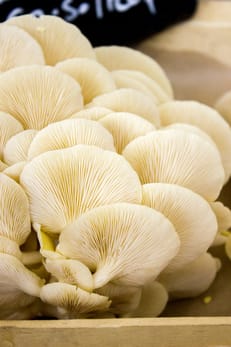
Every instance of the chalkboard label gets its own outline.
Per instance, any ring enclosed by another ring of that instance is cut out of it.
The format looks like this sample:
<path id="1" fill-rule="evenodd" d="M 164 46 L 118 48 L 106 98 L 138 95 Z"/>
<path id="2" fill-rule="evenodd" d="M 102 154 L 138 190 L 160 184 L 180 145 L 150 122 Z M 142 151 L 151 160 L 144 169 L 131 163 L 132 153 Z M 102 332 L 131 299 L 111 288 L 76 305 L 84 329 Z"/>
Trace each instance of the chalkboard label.
<path id="1" fill-rule="evenodd" d="M 164 29 L 168 26 L 188 18 L 194 13 L 197 4 L 197 0 L 95 0 L 81 1 L 75 0 L 49 1 L 35 0 L 31 1 L 9 0 L 0 0 L 0 21 L 2 22 L 12 17 L 30 13 L 36 16 L 47 14 L 61 17 L 68 22 L 75 24 L 91 42 L 93 46 L 111 44 L 128 44 L 135 43 L 149 35 Z"/>

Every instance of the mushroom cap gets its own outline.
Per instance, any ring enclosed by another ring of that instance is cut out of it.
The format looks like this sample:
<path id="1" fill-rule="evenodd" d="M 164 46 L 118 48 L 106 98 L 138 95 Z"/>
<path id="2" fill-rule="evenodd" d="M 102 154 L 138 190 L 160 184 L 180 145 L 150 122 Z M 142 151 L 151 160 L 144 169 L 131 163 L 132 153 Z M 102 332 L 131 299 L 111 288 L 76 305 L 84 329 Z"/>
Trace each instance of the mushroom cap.
<path id="1" fill-rule="evenodd" d="M 20 183 L 20 176 L 23 170 L 26 163 L 26 161 L 22 161 L 7 167 L 1 172 L 6 175 L 18 183 Z"/>
<path id="2" fill-rule="evenodd" d="M 94 288 L 99 288 L 110 282 L 120 285 L 137 286 L 141 286 L 157 277 L 160 272 L 164 269 L 177 253 L 179 249 L 179 238 L 173 226 L 167 218 L 162 214 L 146 206 L 126 203 L 118 203 L 94 208 L 81 215 L 75 222 L 67 226 L 60 236 L 57 251 L 69 258 L 76 259 L 84 263 L 93 272 L 94 284 Z"/>
<path id="3" fill-rule="evenodd" d="M 20 261 L 22 258 L 22 254 L 20 250 L 19 246 L 16 242 L 12 240 L 7 237 L 3 236 L 0 235 L 0 254 L 3 253 L 5 253 L 13 256 L 19 259 Z"/>
<path id="4" fill-rule="evenodd" d="M 214 105 L 215 108 L 223 117 L 229 124 L 231 127 L 231 114 L 230 110 L 231 100 L 231 90 L 228 90 L 217 99 Z"/>
<path id="5" fill-rule="evenodd" d="M 171 101 L 166 103 L 159 106 L 160 117 L 161 119 L 161 124 L 164 126 L 177 122 L 187 123 L 193 125 L 197 126 L 209 135 L 215 143 L 220 153 L 225 172 L 226 181 L 231 174 L 231 164 L 230 160 L 231 154 L 231 129 L 229 125 L 218 112 L 214 109 L 208 106 L 196 101 Z"/>
<path id="6" fill-rule="evenodd" d="M 33 139 L 37 133 L 39 131 L 32 129 L 28 129 L 18 133 L 10 138 L 5 145 L 3 152 L 3 159 L 6 164 L 11 165 L 27 160 L 27 156 L 30 145 Z"/>
<path id="7" fill-rule="evenodd" d="M 164 285 L 169 293 L 171 299 L 191 298 L 198 296 L 207 290 L 213 282 L 220 268 L 221 264 L 219 259 L 214 257 L 209 253 L 204 253 L 192 262 L 186 265 L 180 269 L 171 273 L 161 273 L 159 277 L 158 276 L 158 281 Z"/>
<path id="8" fill-rule="evenodd" d="M 166 74 L 162 68 L 154 59 L 142 52 L 132 48 L 123 46 L 112 45 L 110 46 L 100 46 L 94 48 L 97 60 L 106 67 L 110 71 L 122 69 L 126 69 L 140 71 L 150 77 L 159 84 L 170 97 L 173 97 L 173 92 L 172 87 Z"/>
<path id="9" fill-rule="evenodd" d="M 74 25 L 57 16 L 49 15 L 42 15 L 38 17 L 29 14 L 9 18 L 5 23 L 9 25 L 13 25 L 21 28 L 30 34 L 40 45 L 44 54 L 46 65 L 54 65 L 60 61 L 74 57 L 87 57 L 95 60 L 95 53 L 91 44 L 85 35 Z"/>
<path id="10" fill-rule="evenodd" d="M 207 200 L 212 201 L 218 197 L 224 182 L 224 171 L 218 150 L 211 144 L 198 135 L 193 134 L 180 130 L 173 129 L 171 130 L 158 130 L 139 137 L 130 142 L 123 151 L 123 155 L 138 174 L 140 179 L 143 184 L 150 183 L 169 183 L 181 185 L 192 190 L 206 198 Z"/>
<path id="11" fill-rule="evenodd" d="M 115 151 L 114 143 L 113 138 L 110 132 L 105 129 L 102 125 L 95 121 L 84 119 L 69 119 L 57 122 L 50 124 L 38 132 L 34 138 L 30 146 L 28 153 L 28 159 L 30 160 L 35 157 L 42 153 L 53 150 L 62 149 L 74 146 L 80 144 L 92 145 L 100 147 L 111 151 Z"/>
<path id="12" fill-rule="evenodd" d="M 81 118 L 98 121 L 100 119 L 109 113 L 110 113 L 113 111 L 105 107 L 97 106 L 93 106 L 91 107 L 84 108 L 71 116 L 71 119 L 76 118 Z"/>
<path id="13" fill-rule="evenodd" d="M 30 65 L 32 66 L 17 67 L 9 70 L 0 75 L 0 109 L 5 112 L 9 113 L 21 123 L 25 129 L 40 129 L 44 127 L 49 123 L 64 119 L 69 117 L 83 107 L 83 100 L 79 84 L 72 78 L 54 67 L 38 65 Z"/>
<path id="14" fill-rule="evenodd" d="M 80 84 L 84 100 L 84 104 L 90 103 L 92 99 L 97 96 L 115 90 L 116 86 L 113 78 L 108 70 L 101 64 L 94 60 L 87 58 L 70 58 L 72 59 L 67 59 L 55 65 L 57 68 L 72 77 Z"/>
<path id="15" fill-rule="evenodd" d="M 181 241 L 179 251 L 175 257 L 163 271 L 166 272 L 173 272 L 192 261 L 202 254 L 206 252 L 211 245 L 217 233 L 217 222 L 216 217 L 209 203 L 201 196 L 189 189 L 175 184 L 157 183 L 143 184 L 143 198 L 142 203 L 160 212 L 171 221 Z M 195 219 L 195 213 L 197 217 Z"/>
<path id="16" fill-rule="evenodd" d="M 112 75 L 116 84 L 117 88 L 131 88 L 139 90 L 143 92 L 152 97 L 156 104 L 160 104 L 168 101 L 172 99 L 160 86 L 157 82 L 141 71 L 121 69 L 122 70 L 115 70 L 111 72 Z"/>
<path id="17" fill-rule="evenodd" d="M 158 110 L 157 105 L 153 102 L 152 98 L 141 92 L 137 90 L 130 88 L 121 88 L 98 96 L 93 99 L 89 106 L 102 106 L 110 109 L 115 112 L 128 112 L 136 114 L 152 123 L 159 128 L 160 122 Z"/>
<path id="18" fill-rule="evenodd" d="M 6 144 L 9 139 L 16 134 L 24 130 L 22 124 L 12 116 L 10 114 L 3 112 L 0 111 L 0 159 L 4 158 L 3 157 L 3 151 Z"/>
<path id="19" fill-rule="evenodd" d="M 32 222 L 41 225 L 43 230 L 55 233 L 60 233 L 63 228 L 69 223 L 73 222 L 80 214 L 91 208 L 101 205 L 123 201 L 128 202 L 137 203 L 141 203 L 141 184 L 137 175 L 130 165 L 124 158 L 115 152 L 104 150 L 95 146 L 82 145 L 78 145 L 67 149 L 46 152 L 36 157 L 30 162 L 27 163 L 21 175 L 21 183 L 29 197 Z"/>
<path id="20" fill-rule="evenodd" d="M 40 297 L 43 302 L 56 306 L 63 308 L 71 313 L 79 314 L 98 311 L 106 311 L 110 305 L 110 302 L 107 297 L 94 293 L 90 293 L 82 289 L 70 284 L 58 282 L 50 283 L 43 286 L 40 293 Z"/>
<path id="21" fill-rule="evenodd" d="M 0 172 L 0 197 L 1 195 L 0 204 L 0 235 L 6 237 L 14 241 L 19 245 L 23 244 L 31 231 L 31 225 L 29 209 L 29 203 L 26 194 L 20 185 L 10 178 L 4 174 Z"/>
<path id="22" fill-rule="evenodd" d="M 11 26 L 1 23 L 0 26 L 0 44 L 1 48 L 0 55 L 0 72 L 3 72 L 12 68 L 19 66 L 35 64 L 39 64 L 44 65 L 45 63 L 43 53 L 41 47 L 35 39 L 25 31 L 15 26 Z"/>
<path id="23" fill-rule="evenodd" d="M 113 136 L 115 146 L 118 153 L 122 153 L 125 146 L 134 139 L 139 136 L 144 135 L 149 132 L 156 130 L 155 126 L 151 123 L 143 118 L 135 114 L 127 112 L 112 112 L 99 119 L 99 123 L 101 123 Z"/>

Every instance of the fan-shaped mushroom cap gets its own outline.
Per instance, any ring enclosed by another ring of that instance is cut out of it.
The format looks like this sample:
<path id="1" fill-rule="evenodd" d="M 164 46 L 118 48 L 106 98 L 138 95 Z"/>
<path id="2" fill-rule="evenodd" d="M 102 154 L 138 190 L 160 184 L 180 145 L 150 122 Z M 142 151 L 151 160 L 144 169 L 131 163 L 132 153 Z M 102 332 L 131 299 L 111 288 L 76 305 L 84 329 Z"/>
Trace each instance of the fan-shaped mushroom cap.
<path id="1" fill-rule="evenodd" d="M 42 153 L 53 150 L 71 147 L 75 145 L 81 144 L 92 145 L 100 147 L 111 151 L 115 151 L 114 143 L 113 138 L 110 132 L 105 129 L 102 125 L 95 121 L 84 119 L 69 119 L 51 124 L 39 131 L 33 140 L 30 146 L 28 153 L 28 159 L 30 160 L 36 156 Z"/>
<path id="2" fill-rule="evenodd" d="M 229 124 L 231 127 L 231 114 L 230 110 L 231 100 L 231 91 L 229 90 L 219 97 L 214 106 L 215 108 L 223 117 Z"/>
<path id="3" fill-rule="evenodd" d="M 31 231 L 30 217 L 29 210 L 29 203 L 26 195 L 22 187 L 13 180 L 4 174 L 0 172 L 0 197 L 1 195 L 0 204 L 0 235 L 8 238 L 20 245 L 26 240 Z"/>
<path id="4" fill-rule="evenodd" d="M 113 78 L 116 84 L 117 88 L 129 88 L 136 89 L 148 95 L 153 98 L 153 99 L 156 104 L 160 104 L 167 101 L 171 100 L 171 98 L 160 86 L 156 81 L 152 79 L 147 75 L 140 71 L 132 70 L 115 70 L 111 72 Z"/>
<path id="5" fill-rule="evenodd" d="M 109 282 L 104 286 L 95 290 L 99 294 L 106 296 L 111 300 L 111 304 L 109 308 L 109 311 L 117 315 L 118 316 L 126 316 L 137 308 L 140 302 L 142 289 L 140 287 L 126 286 L 117 285 Z"/>
<path id="6" fill-rule="evenodd" d="M 122 88 L 114 91 L 103 94 L 95 97 L 89 105 L 92 106 L 102 106 L 110 109 L 116 112 L 128 112 L 136 114 L 152 123 L 158 127 L 160 126 L 160 122 L 158 110 L 157 105 L 153 102 L 152 98 L 141 92 L 137 90 L 129 88 Z"/>
<path id="7" fill-rule="evenodd" d="M 231 129 L 228 124 L 216 110 L 208 106 L 198 102 L 194 101 L 171 101 L 166 103 L 159 106 L 160 116 L 161 120 L 161 124 L 164 126 L 177 122 L 188 123 L 197 126 L 208 134 L 216 144 L 221 156 L 223 165 L 225 170 L 226 180 L 227 180 L 231 173 L 231 163 L 230 159 L 231 155 Z"/>
<path id="8" fill-rule="evenodd" d="M 177 271 L 170 273 L 161 273 L 158 279 L 166 288 L 172 300 L 173 299 L 195 297 L 201 294 L 207 290 L 213 282 L 221 266 L 220 260 L 214 257 L 209 253 L 205 253 L 192 262 L 183 267 Z"/>
<path id="9" fill-rule="evenodd" d="M 129 47 L 113 45 L 111 46 L 101 46 L 94 48 L 95 53 L 98 61 L 106 67 L 110 71 L 122 69 L 136 70 L 142 72 L 151 78 L 159 84 L 170 97 L 173 97 L 173 92 L 172 87 L 164 71 L 158 63 L 154 59 L 147 55 L 139 51 Z"/>
<path id="10" fill-rule="evenodd" d="M 110 302 L 107 297 L 94 293 L 90 293 L 70 284 L 57 282 L 44 285 L 41 290 L 40 297 L 44 302 L 53 305 L 63 308 L 71 313 L 79 314 L 98 311 L 106 311 L 110 305 Z"/>
<path id="11" fill-rule="evenodd" d="M 36 40 L 25 31 L 17 27 L 13 26 L 9 26 L 4 23 L 0 24 L 0 44 L 1 48 L 0 55 L 0 72 L 2 72 L 15 67 L 18 66 L 35 64 L 39 64 L 43 65 L 45 63 L 43 53 L 41 47 Z"/>
<path id="12" fill-rule="evenodd" d="M 116 86 L 113 78 L 108 70 L 102 65 L 96 61 L 88 58 L 71 58 L 73 59 L 68 59 L 57 64 L 56 67 L 60 70 L 66 73 L 72 77 L 80 84 L 84 100 L 84 104 L 88 103 L 95 97 L 102 94 L 115 90 Z"/>
<path id="13" fill-rule="evenodd" d="M 0 236 L 0 254 L 3 253 L 5 253 L 13 256 L 21 260 L 22 256 L 19 246 L 15 241 L 13 241 L 7 237 L 3 236 Z"/>
<path id="14" fill-rule="evenodd" d="M 16 134 L 9 139 L 5 145 L 3 152 L 3 159 L 6 164 L 11 165 L 15 164 L 22 161 L 26 161 L 27 159 L 28 150 L 33 139 L 37 133 L 37 130 L 32 129 L 28 129 Z"/>
<path id="15" fill-rule="evenodd" d="M 26 163 L 26 161 L 22 161 L 5 168 L 2 172 L 3 173 L 18 183 L 20 182 L 20 176 L 23 170 Z"/>
<path id="16" fill-rule="evenodd" d="M 81 118 L 98 121 L 100 119 L 106 115 L 112 112 L 113 111 L 105 107 L 97 106 L 91 106 L 93 107 L 88 107 L 81 110 L 71 116 L 71 119 L 76 118 Z"/>
<path id="17" fill-rule="evenodd" d="M 177 253 L 179 249 L 179 239 L 174 228 L 167 218 L 160 213 L 148 207 L 140 205 L 124 203 L 120 203 L 110 205 L 102 206 L 92 209 L 82 215 L 73 223 L 66 227 L 60 236 L 57 251 L 69 258 L 77 259 L 85 264 L 93 272 L 94 284 L 94 288 L 99 288 L 111 281 L 112 282 L 120 285 L 141 286 L 147 282 L 155 279 L 158 275 L 168 264 Z"/>
<path id="18" fill-rule="evenodd" d="M 80 214 L 91 208 L 101 205 L 123 201 L 134 203 L 141 203 L 141 184 L 136 173 L 122 156 L 114 152 L 104 150 L 95 146 L 78 145 L 73 147 L 61 150 L 52 151 L 41 154 L 26 165 L 21 175 L 21 183 L 29 196 L 32 221 L 41 225 L 43 230 L 55 233 L 60 233 L 63 228 L 69 223 L 73 222 Z"/>
<path id="19" fill-rule="evenodd" d="M 188 263 L 194 260 L 207 251 L 211 245 L 217 233 L 217 221 L 212 209 L 207 201 L 199 195 L 191 190 L 175 184 L 157 183 L 152 183 L 143 185 L 143 204 L 152 208 L 160 212 L 171 221 L 181 241 L 179 251 L 176 256 L 164 270 L 164 272 L 173 272 Z M 197 217 L 195 219 L 195 213 Z"/>
<path id="20" fill-rule="evenodd" d="M 224 182 L 224 171 L 218 150 L 211 144 L 199 136 L 184 131 L 173 129 L 175 130 L 158 130 L 139 137 L 130 142 L 125 148 L 123 152 L 124 157 L 128 160 L 134 169 L 138 174 L 140 179 L 143 184 L 156 182 L 177 184 L 190 189 L 201 195 L 211 202 L 218 197 Z"/>
<path id="21" fill-rule="evenodd" d="M 113 135 L 114 141 L 115 146 L 118 153 L 121 153 L 126 145 L 135 138 L 139 136 L 144 135 L 149 132 L 156 130 L 154 125 L 148 121 L 141 117 L 135 114 L 127 112 L 112 112 L 100 119 L 99 122 Z"/>
<path id="22" fill-rule="evenodd" d="M 57 16 L 47 15 L 42 15 L 38 17 L 29 14 L 9 18 L 5 23 L 10 25 L 11 24 L 21 28 L 28 32 L 33 38 L 37 40 L 41 47 L 42 47 L 45 59 L 47 65 L 54 65 L 58 62 L 73 57 L 86 57 L 95 59 L 95 53 L 90 42 L 85 35 L 83 35 L 79 29 L 74 25 Z"/>
<path id="23" fill-rule="evenodd" d="M 15 119 L 14 117 L 9 114 L 2 112 L 0 112 L 0 159 L 2 158 L 5 145 L 10 138 L 16 134 L 24 130 L 23 127 L 20 122 Z"/>
<path id="24" fill-rule="evenodd" d="M 75 285 L 87 291 L 92 292 L 93 288 L 93 278 L 91 273 L 87 266 L 77 260 L 69 259 L 45 259 L 45 267 L 48 272 L 58 279 L 58 281 Z"/>
<path id="25" fill-rule="evenodd" d="M 216 216 L 218 225 L 218 231 L 215 239 L 212 245 L 213 246 L 217 246 L 225 243 L 227 237 L 222 234 L 226 234 L 229 229 L 231 229 L 231 211 L 229 207 L 225 206 L 222 202 L 218 201 L 216 201 L 210 203 L 211 207 L 213 210 Z"/>
<path id="26" fill-rule="evenodd" d="M 5 112 L 9 113 L 19 121 L 23 125 L 25 129 L 40 129 L 44 127 L 49 123 L 64 119 L 69 117 L 83 107 L 83 100 L 79 84 L 72 78 L 54 67 L 35 65 L 20 67 L 9 70 L 0 75 L 0 109 Z"/>
<path id="27" fill-rule="evenodd" d="M 166 289 L 162 284 L 157 281 L 152 282 L 146 285 L 142 288 L 142 293 L 140 302 L 138 306 L 135 310 L 135 311 L 128 315 L 130 317 L 158 317 L 166 307 L 168 300 L 168 293 Z"/>

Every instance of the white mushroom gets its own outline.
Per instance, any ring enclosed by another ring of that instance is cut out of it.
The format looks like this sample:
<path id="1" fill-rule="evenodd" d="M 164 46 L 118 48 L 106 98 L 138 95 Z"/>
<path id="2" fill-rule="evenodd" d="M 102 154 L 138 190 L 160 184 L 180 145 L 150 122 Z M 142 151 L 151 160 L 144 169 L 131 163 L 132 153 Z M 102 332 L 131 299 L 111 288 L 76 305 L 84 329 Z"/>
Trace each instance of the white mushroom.
<path id="1" fill-rule="evenodd" d="M 26 163 L 26 161 L 23 161 L 19 162 L 10 166 L 6 167 L 2 172 L 3 173 L 14 180 L 15 180 L 18 184 L 20 180 L 20 176 L 23 170 Z"/>
<path id="2" fill-rule="evenodd" d="M 123 152 L 124 157 L 128 160 L 134 169 L 138 174 L 140 179 L 143 184 L 156 182 L 178 184 L 190 189 L 201 195 L 211 202 L 218 197 L 224 183 L 224 171 L 218 150 L 210 143 L 205 140 L 200 136 L 183 131 L 174 129 L 175 130 L 158 130 L 139 137 L 130 142 L 125 148 Z"/>
<path id="3" fill-rule="evenodd" d="M 26 164 L 22 173 L 20 182 L 29 196 L 32 222 L 41 225 L 42 229 L 53 233 L 60 233 L 63 228 L 68 224 L 73 222 L 80 214 L 94 207 L 122 201 L 136 203 L 140 203 L 141 199 L 141 184 L 136 173 L 125 159 L 115 152 L 104 150 L 95 146 L 79 145 L 69 148 L 43 153 Z"/>
<path id="4" fill-rule="evenodd" d="M 99 288 L 110 282 L 120 285 L 141 286 L 157 277 L 160 272 L 164 269 L 177 253 L 179 249 L 179 240 L 178 236 L 169 220 L 160 213 L 148 207 L 140 205 L 124 203 L 118 203 L 94 208 L 83 214 L 73 223 L 66 227 L 60 236 L 57 251 L 67 257 L 81 261 L 93 272 L 94 284 L 94 288 Z"/>
<path id="5" fill-rule="evenodd" d="M 97 106 L 93 106 L 91 107 L 86 107 L 76 113 L 71 116 L 71 120 L 73 118 L 81 118 L 98 121 L 100 119 L 106 115 L 112 112 L 113 111 L 105 107 Z"/>
<path id="6" fill-rule="evenodd" d="M 221 201 L 210 202 L 211 207 L 213 210 L 216 216 L 218 225 L 218 229 L 216 237 L 212 245 L 210 246 L 217 246 L 225 243 L 229 234 L 228 230 L 231 229 L 231 211 L 229 207 L 224 205 Z"/>

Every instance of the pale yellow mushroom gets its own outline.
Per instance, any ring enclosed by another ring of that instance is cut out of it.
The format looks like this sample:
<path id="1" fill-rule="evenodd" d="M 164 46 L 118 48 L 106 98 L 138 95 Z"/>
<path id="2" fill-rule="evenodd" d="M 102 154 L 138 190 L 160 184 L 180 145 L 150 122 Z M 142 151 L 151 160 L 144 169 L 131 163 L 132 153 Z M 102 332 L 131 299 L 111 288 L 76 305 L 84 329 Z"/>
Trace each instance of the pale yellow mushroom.
<path id="1" fill-rule="evenodd" d="M 66 73 L 72 77 L 80 84 L 84 100 L 84 104 L 88 104 L 95 97 L 102 94 L 115 90 L 116 88 L 115 82 L 110 73 L 103 65 L 94 60 L 87 58 L 74 58 L 70 59 L 67 59 L 57 64 L 56 67 L 60 70 Z"/>
<path id="2" fill-rule="evenodd" d="M 25 31 L 20 28 L 13 26 L 9 26 L 4 23 L 0 23 L 0 44 L 1 48 L 0 55 L 0 72 L 3 72 L 12 68 L 19 66 L 35 64 L 45 64 L 42 48 L 34 38 Z"/>
<path id="3" fill-rule="evenodd" d="M 21 253 L 19 245 L 14 241 L 10 239 L 9 238 L 4 236 L 0 236 L 0 254 L 3 253 L 5 253 L 13 256 L 19 259 L 20 261 L 22 258 L 22 253 Z"/>
<path id="4" fill-rule="evenodd" d="M 158 281 L 165 286 L 168 292 L 171 299 L 192 298 L 200 295 L 208 289 L 216 278 L 217 273 L 220 269 L 221 265 L 220 259 L 214 257 L 209 253 L 205 253 L 198 257 L 197 259 L 178 270 L 171 273 L 163 273 L 158 277 Z"/>
<path id="5" fill-rule="evenodd" d="M 2 112 L 0 112 L 0 159 L 3 159 L 3 151 L 5 146 L 7 142 L 11 137 L 24 130 L 22 124 L 17 121 L 14 117 L 9 114 Z M 0 165 L 3 166 L 3 165 L 4 164 Z M 2 172 L 2 167 L 1 170 Z"/>
<path id="6" fill-rule="evenodd" d="M 83 107 L 83 100 L 79 84 L 71 77 L 54 67 L 39 65 L 30 65 L 32 66 L 17 67 L 9 70 L 0 75 L 0 109 L 5 112 L 9 113 L 19 121 L 25 129 L 41 129 L 50 123 L 68 118 Z"/>
<path id="7" fill-rule="evenodd" d="M 231 173 L 231 163 L 230 159 L 231 153 L 231 129 L 229 125 L 218 112 L 214 109 L 204 104 L 194 101 L 170 101 L 170 102 L 160 105 L 159 109 L 161 121 L 161 125 L 165 126 L 179 122 L 194 125 L 198 127 L 209 135 L 215 143 L 220 153 L 225 172 L 225 176 L 226 180 L 230 177 Z"/>
<path id="8" fill-rule="evenodd" d="M 71 116 L 71 119 L 76 118 L 81 118 L 98 121 L 100 119 L 106 115 L 112 112 L 113 111 L 105 107 L 97 106 L 93 106 L 91 107 L 86 107 L 76 113 Z"/>
<path id="9" fill-rule="evenodd" d="M 150 317 L 158 317 L 164 310 L 168 302 L 169 297 L 168 293 L 166 289 L 162 284 L 157 281 L 152 282 L 146 285 L 142 288 L 142 292 L 140 302 L 138 306 L 131 314 L 127 315 L 127 317 L 141 317 L 145 318 Z"/>
<path id="10" fill-rule="evenodd" d="M 126 317 L 132 312 L 137 309 L 138 306 L 140 302 L 142 290 L 141 287 L 127 286 L 128 285 L 123 286 L 108 282 L 105 286 L 104 286 L 95 290 L 99 294 L 106 296 L 111 300 L 111 304 L 109 308 L 109 311 L 114 314 L 118 317 Z"/>
<path id="11" fill-rule="evenodd" d="M 82 213 L 94 207 L 111 203 L 122 202 L 141 203 L 141 184 L 136 173 L 125 159 L 115 152 L 104 150 L 96 146 L 82 145 L 78 145 L 70 148 L 43 153 L 26 164 L 21 176 L 21 183 L 29 197 L 32 222 L 41 225 L 42 229 L 53 233 L 60 233 L 63 228 L 68 224 L 72 222 Z"/>
<path id="12" fill-rule="evenodd" d="M 213 210 L 216 216 L 218 225 L 218 229 L 216 237 L 212 245 L 210 246 L 217 246 L 223 244 L 227 241 L 227 236 L 229 236 L 229 232 L 227 231 L 231 229 L 231 211 L 229 207 L 224 205 L 221 201 L 217 201 L 210 203 L 211 207 Z"/>
<path id="13" fill-rule="evenodd" d="M 33 129 L 29 129 L 18 133 L 10 138 L 6 143 L 3 152 L 3 160 L 8 166 L 15 164 L 19 162 L 25 161 L 27 160 L 27 156 L 28 150 L 33 139 L 37 133 L 38 131 Z"/>
<path id="14" fill-rule="evenodd" d="M 3 162 L 0 160 L 0 172 L 4 171 L 8 166 Z"/>
<path id="15" fill-rule="evenodd" d="M 158 110 L 157 105 L 153 102 L 152 98 L 148 96 L 142 92 L 131 88 L 122 88 L 114 91 L 103 94 L 98 96 L 93 99 L 89 106 L 102 106 L 110 109 L 115 112 L 128 112 L 136 114 L 152 123 L 159 128 L 160 122 Z"/>
<path id="16" fill-rule="evenodd" d="M 231 86 L 228 91 L 227 91 L 218 98 L 214 104 L 215 109 L 220 113 L 229 124 L 231 127 L 231 114 L 230 110 L 231 100 Z"/>
<path id="17" fill-rule="evenodd" d="M 110 282 L 120 285 L 137 286 L 141 286 L 150 281 L 155 279 L 158 275 L 168 264 L 178 252 L 180 243 L 179 238 L 173 226 L 165 216 L 157 211 L 148 207 L 136 204 L 122 203 L 117 203 L 93 208 L 81 216 L 73 223 L 67 226 L 60 235 L 57 247 L 57 251 L 67 257 L 81 261 L 93 272 L 94 287 L 99 288 Z"/>
<path id="18" fill-rule="evenodd" d="M 164 102 L 166 102 L 172 99 L 160 86 L 157 82 L 144 73 L 140 71 L 134 70 L 129 70 L 123 69 L 121 70 L 115 70 L 111 72 L 112 75 L 115 81 L 117 88 L 131 88 L 139 90 L 143 92 L 152 97 L 155 103 L 160 104 Z"/>
<path id="19" fill-rule="evenodd" d="M 144 53 L 130 47 L 113 45 L 111 46 L 100 46 L 94 48 L 96 55 L 98 61 L 111 71 L 116 70 L 123 69 L 127 69 L 140 71 L 144 73 L 158 83 L 171 98 L 173 96 L 173 92 L 172 87 L 167 76 L 165 72 L 159 64 L 152 58 Z"/>
<path id="20" fill-rule="evenodd" d="M 189 189 L 175 184 L 157 183 L 143 184 L 143 198 L 142 203 L 160 212 L 171 221 L 181 241 L 179 251 L 175 257 L 163 271 L 164 272 L 173 272 L 194 260 L 207 251 L 213 242 L 217 232 L 218 228 L 216 217 L 209 203 L 198 194 Z"/>
<path id="21" fill-rule="evenodd" d="M 3 173 L 14 180 L 18 183 L 20 182 L 20 176 L 23 170 L 26 163 L 26 161 L 21 161 L 5 168 L 2 172 Z"/>
<path id="22" fill-rule="evenodd" d="M 98 146 L 98 147 L 112 151 L 115 151 L 114 143 L 113 138 L 110 132 L 108 131 L 100 124 L 98 122 L 86 119 L 69 119 L 51 124 L 39 131 L 31 143 L 30 147 L 28 151 L 28 161 L 42 153 L 49 151 L 71 147 L 75 145 L 82 144 Z"/>
<path id="23" fill-rule="evenodd" d="M 16 26 L 21 28 L 28 32 L 34 39 L 38 41 L 43 50 L 45 61 L 47 65 L 54 65 L 58 62 L 73 57 L 87 57 L 95 60 L 95 53 L 91 44 L 85 35 L 84 36 L 77 26 L 67 22 L 59 16 L 43 15 L 37 17 L 30 14 L 25 14 L 8 19 L 5 23 L 7 24 Z"/>
<path id="24" fill-rule="evenodd" d="M 141 117 L 135 114 L 127 112 L 112 112 L 98 120 L 113 136 L 115 146 L 118 153 L 122 153 L 123 149 L 128 143 L 134 139 L 139 136 L 144 135 L 149 132 L 156 130 L 154 125 L 148 121 Z"/>
<path id="25" fill-rule="evenodd" d="M 1 195 L 0 204 L 0 235 L 6 237 L 15 242 L 19 245 L 23 244 L 31 231 L 31 223 L 29 209 L 29 202 L 25 192 L 21 186 L 12 179 L 0 172 L 0 197 Z"/>
<path id="26" fill-rule="evenodd" d="M 75 285 L 86 291 L 91 292 L 93 291 L 93 278 L 91 273 L 87 266 L 81 262 L 77 260 L 71 259 L 46 259 L 44 264 L 47 271 L 51 274 L 58 279 L 59 282 L 69 283 L 70 284 Z"/>
<path id="27" fill-rule="evenodd" d="M 214 201 L 218 196 L 224 183 L 224 170 L 218 150 L 211 144 L 198 135 L 193 134 L 180 130 L 158 130 L 139 137 L 130 142 L 125 148 L 123 152 L 124 156 L 138 174 L 140 179 L 143 184 L 150 183 L 169 183 L 181 185 L 192 190 L 201 195 L 210 201 Z"/>
<path id="28" fill-rule="evenodd" d="M 68 313 L 73 317 L 80 318 L 80 315 L 91 312 L 102 312 L 106 311 L 110 305 L 110 301 L 107 297 L 94 293 L 90 293 L 82 289 L 70 284 L 58 282 L 50 283 L 43 286 L 40 293 L 40 297 L 42 301 L 48 304 L 60 307 L 62 309 Z"/>

